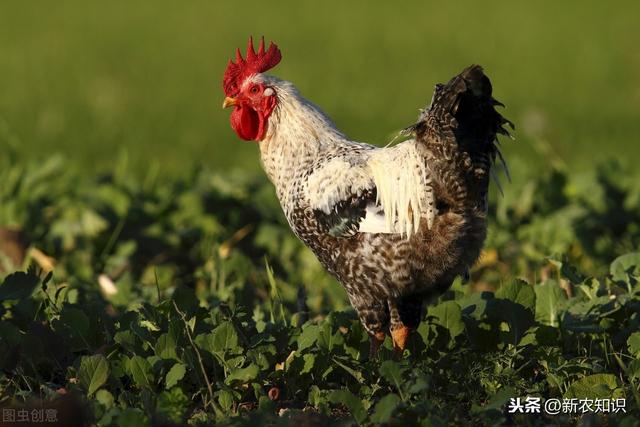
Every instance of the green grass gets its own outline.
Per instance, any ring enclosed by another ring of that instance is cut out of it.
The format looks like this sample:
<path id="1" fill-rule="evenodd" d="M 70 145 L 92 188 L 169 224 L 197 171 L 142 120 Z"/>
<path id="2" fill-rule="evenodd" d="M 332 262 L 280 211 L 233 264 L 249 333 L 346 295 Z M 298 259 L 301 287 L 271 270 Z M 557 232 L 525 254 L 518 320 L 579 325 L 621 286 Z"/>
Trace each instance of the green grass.
<path id="1" fill-rule="evenodd" d="M 518 143 L 506 149 L 509 158 L 519 156 L 544 166 L 552 156 L 574 168 L 589 169 L 592 159 L 611 156 L 626 159 L 640 155 L 636 142 L 640 129 L 640 56 L 637 49 L 639 4 L 629 0 L 613 7 L 600 1 L 568 2 L 438 2 L 418 1 L 401 4 L 357 2 L 224 2 L 196 1 L 178 4 L 164 0 L 152 2 L 58 2 L 5 0 L 0 7 L 0 144 L 14 144 L 25 158 L 44 158 L 62 152 L 73 166 L 86 171 L 114 169 L 125 151 L 133 169 L 144 175 L 149 167 L 183 174 L 195 160 L 215 168 L 240 167 L 254 171 L 260 167 L 255 145 L 239 141 L 228 125 L 228 111 L 221 110 L 221 75 L 236 46 L 244 48 L 248 34 L 263 35 L 279 43 L 285 59 L 273 73 L 294 82 L 305 96 L 321 106 L 352 138 L 384 145 L 398 129 L 414 121 L 418 109 L 428 103 L 434 83 L 446 80 L 470 63 L 482 63 L 493 80 L 497 97 L 509 107 L 504 113 L 518 125 Z"/>

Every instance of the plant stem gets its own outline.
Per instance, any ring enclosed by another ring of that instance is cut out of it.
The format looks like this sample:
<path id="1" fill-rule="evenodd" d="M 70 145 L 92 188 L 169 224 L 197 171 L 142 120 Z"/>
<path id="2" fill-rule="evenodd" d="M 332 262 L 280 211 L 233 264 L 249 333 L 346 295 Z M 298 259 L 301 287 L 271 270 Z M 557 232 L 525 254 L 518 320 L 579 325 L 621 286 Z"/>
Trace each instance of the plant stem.
<path id="1" fill-rule="evenodd" d="M 193 340 L 187 320 L 185 315 L 178 307 L 175 301 L 172 301 L 174 307 L 176 311 L 181 318 L 184 324 L 186 333 L 189 341 L 193 349 L 196 354 L 203 377 L 206 384 L 209 396 L 209 403 L 217 416 L 223 416 L 224 412 L 215 400 L 213 392 L 213 388 L 211 383 L 208 377 L 203 361 L 202 357 L 198 349 Z"/>

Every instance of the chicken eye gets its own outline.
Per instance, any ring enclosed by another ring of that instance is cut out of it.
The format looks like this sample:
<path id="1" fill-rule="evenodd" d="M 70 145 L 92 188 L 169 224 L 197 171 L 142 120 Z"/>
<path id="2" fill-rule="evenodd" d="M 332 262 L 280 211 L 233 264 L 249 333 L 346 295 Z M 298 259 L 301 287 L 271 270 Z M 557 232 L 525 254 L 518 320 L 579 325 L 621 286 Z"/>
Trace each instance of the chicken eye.
<path id="1" fill-rule="evenodd" d="M 251 86 L 250 92 L 253 94 L 257 94 L 259 91 L 259 87 L 257 86 L 253 86 L 252 88 Z"/>

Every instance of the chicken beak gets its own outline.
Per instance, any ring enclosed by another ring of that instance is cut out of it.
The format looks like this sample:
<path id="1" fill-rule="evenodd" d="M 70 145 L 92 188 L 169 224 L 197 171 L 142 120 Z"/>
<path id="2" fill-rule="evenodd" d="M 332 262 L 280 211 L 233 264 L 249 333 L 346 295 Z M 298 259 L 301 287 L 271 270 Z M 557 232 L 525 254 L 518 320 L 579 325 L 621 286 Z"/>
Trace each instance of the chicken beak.
<path id="1" fill-rule="evenodd" d="M 223 102 L 222 107 L 225 108 L 231 107 L 237 105 L 238 103 L 237 99 L 232 97 L 226 97 Z"/>

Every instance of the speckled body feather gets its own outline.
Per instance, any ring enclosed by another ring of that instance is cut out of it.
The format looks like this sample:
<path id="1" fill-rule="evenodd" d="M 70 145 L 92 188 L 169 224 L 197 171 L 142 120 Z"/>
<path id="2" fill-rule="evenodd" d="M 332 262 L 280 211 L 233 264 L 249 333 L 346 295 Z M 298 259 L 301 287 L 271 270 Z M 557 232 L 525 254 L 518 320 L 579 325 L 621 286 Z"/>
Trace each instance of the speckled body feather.
<path id="1" fill-rule="evenodd" d="M 275 187 L 284 212 L 293 231 L 315 254 L 324 267 L 342 283 L 365 328 L 372 334 L 401 326 L 416 327 L 420 320 L 424 301 L 448 288 L 456 276 L 465 274 L 477 259 L 486 236 L 487 196 L 491 167 L 498 154 L 496 133 L 507 133 L 502 126 L 508 122 L 496 111 L 490 82 L 479 66 L 471 66 L 445 85 L 437 85 L 431 105 L 421 115 L 417 123 L 405 131 L 413 138 L 392 147 L 382 148 L 351 141 L 336 129 L 328 118 L 315 106 L 302 98 L 291 84 L 269 76 L 257 74 L 247 80 L 273 87 L 279 102 L 270 119 L 266 137 L 259 143 L 264 168 Z"/>

